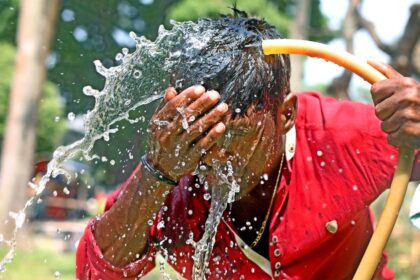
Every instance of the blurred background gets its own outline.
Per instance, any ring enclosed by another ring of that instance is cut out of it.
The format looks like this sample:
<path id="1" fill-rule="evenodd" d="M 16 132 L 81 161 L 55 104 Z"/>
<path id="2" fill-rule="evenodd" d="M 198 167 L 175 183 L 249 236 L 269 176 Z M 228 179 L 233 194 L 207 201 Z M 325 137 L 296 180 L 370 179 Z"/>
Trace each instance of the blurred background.
<path id="1" fill-rule="evenodd" d="M 161 24 L 170 29 L 169 20 L 184 21 L 227 14 L 234 1 L 158 0 L 0 0 L 0 196 L 0 216 L 4 222 L 10 210 L 17 211 L 34 191 L 27 182 L 37 183 L 44 173 L 56 147 L 72 143 L 83 136 L 83 116 L 94 106 L 94 98 L 84 95 L 81 89 L 87 85 L 101 89 L 104 83 L 104 78 L 97 74 L 92 62 L 98 58 L 107 67 L 118 65 L 115 56 L 122 48 L 135 49 L 135 42 L 127 35 L 130 30 L 153 41 Z M 140 148 L 136 144 L 140 135 L 133 130 L 116 136 L 113 140 L 124 145 L 112 150 L 112 144 L 104 141 L 96 144 L 93 151 L 102 157 L 90 163 L 75 159 L 67 162 L 65 168 L 71 175 L 69 179 L 60 177 L 53 179 L 40 199 L 31 208 L 27 217 L 28 222 L 18 243 L 18 255 L 6 273 L 0 274 L 0 279 L 74 279 L 74 251 L 88 219 L 102 212 L 106 195 L 117 187 L 137 164 L 135 160 L 128 161 L 124 158 L 140 157 Z M 389 1 L 365 0 L 237 0 L 237 7 L 272 23 L 285 37 L 318 41 L 354 53 L 361 59 L 375 57 L 390 64 L 403 74 L 420 79 L 420 2 L 412 0 Z M 292 61 L 292 87 L 294 91 L 315 90 L 340 99 L 348 99 L 370 103 L 369 84 L 328 62 L 295 56 Z M 389 245 L 390 265 L 397 273 L 397 279 L 420 279 L 420 234 L 408 220 L 409 203 L 416 187 L 413 183 Z M 12 223 L 0 222 L 0 232 L 7 234 Z M 375 202 L 375 212 L 379 213 L 382 208 L 384 197 Z M 4 254 L 6 248 L 0 248 L 0 255 Z"/>

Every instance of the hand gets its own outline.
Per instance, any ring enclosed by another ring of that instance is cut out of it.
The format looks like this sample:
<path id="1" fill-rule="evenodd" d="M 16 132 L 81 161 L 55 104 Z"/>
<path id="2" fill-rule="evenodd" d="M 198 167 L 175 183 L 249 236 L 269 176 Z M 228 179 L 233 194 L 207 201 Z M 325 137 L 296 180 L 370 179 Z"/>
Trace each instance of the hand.
<path id="1" fill-rule="evenodd" d="M 178 181 L 180 177 L 193 171 L 203 156 L 215 143 L 223 134 L 225 130 L 225 126 L 220 120 L 224 117 L 228 110 L 228 104 L 222 103 L 214 108 L 220 97 L 218 93 L 214 91 L 205 92 L 204 86 L 193 86 L 177 94 L 174 88 L 167 89 L 164 99 L 153 116 L 150 123 L 151 136 L 150 151 L 148 157 L 149 160 L 154 167 L 174 181 Z"/>
<path id="2" fill-rule="evenodd" d="M 420 85 L 416 80 L 403 76 L 390 66 L 370 59 L 368 63 L 376 69 L 385 75 L 388 79 L 373 84 L 371 91 L 377 117 L 382 121 L 381 127 L 384 132 L 388 134 L 388 142 L 392 145 L 398 147 L 404 146 L 411 148 L 420 148 Z"/>

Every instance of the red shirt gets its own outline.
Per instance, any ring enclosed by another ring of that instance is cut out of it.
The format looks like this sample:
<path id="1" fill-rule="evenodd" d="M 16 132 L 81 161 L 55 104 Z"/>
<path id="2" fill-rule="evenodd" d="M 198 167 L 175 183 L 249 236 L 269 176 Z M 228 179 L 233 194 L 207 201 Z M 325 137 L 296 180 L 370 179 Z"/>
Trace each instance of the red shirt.
<path id="1" fill-rule="evenodd" d="M 218 228 L 215 245 L 210 258 L 208 279 L 351 279 L 360 261 L 372 233 L 372 221 L 368 207 L 389 185 L 393 175 L 397 158 L 397 150 L 386 143 L 386 136 L 383 132 L 371 106 L 353 102 L 339 101 L 313 93 L 298 94 L 298 113 L 296 123 L 296 152 L 292 160 L 284 167 L 276 199 L 273 206 L 269 231 L 269 260 L 264 260 L 243 243 L 226 213 Z M 138 260 L 122 268 L 114 267 L 104 259 L 94 239 L 95 218 L 87 227 L 78 247 L 76 275 L 78 279 L 137 279 L 155 267 L 155 255 L 158 251 L 181 276 L 191 278 L 193 247 L 185 241 L 192 235 L 196 242 L 200 239 L 210 203 L 204 199 L 202 188 L 195 187 L 196 179 L 190 176 L 182 178 L 179 185 L 173 189 L 150 229 L 150 242 L 148 252 Z M 385 265 L 385 256 L 379 265 L 376 276 L 381 279 L 393 279 L 394 275 Z M 106 210 L 110 208 L 124 185 L 109 197 Z M 337 231 L 333 233 L 326 228 L 326 223 L 337 223 Z"/>

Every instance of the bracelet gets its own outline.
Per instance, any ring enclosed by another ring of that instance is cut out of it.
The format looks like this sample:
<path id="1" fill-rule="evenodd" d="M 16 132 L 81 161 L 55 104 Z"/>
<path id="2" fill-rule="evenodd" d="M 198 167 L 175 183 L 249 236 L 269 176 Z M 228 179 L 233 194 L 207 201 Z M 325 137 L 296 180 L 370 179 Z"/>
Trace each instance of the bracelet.
<path id="1" fill-rule="evenodd" d="M 149 173 L 151 175 L 160 181 L 165 183 L 169 185 L 175 186 L 179 184 L 178 183 L 168 178 L 158 170 L 155 169 L 149 162 L 146 155 L 144 155 L 141 157 L 141 161 L 144 167 Z"/>

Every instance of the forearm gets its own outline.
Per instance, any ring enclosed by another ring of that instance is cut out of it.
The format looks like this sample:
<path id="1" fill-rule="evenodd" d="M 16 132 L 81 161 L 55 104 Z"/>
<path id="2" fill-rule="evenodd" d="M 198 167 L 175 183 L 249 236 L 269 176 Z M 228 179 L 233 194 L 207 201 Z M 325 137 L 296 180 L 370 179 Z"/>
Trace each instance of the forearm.
<path id="1" fill-rule="evenodd" d="M 143 254 L 147 250 L 149 235 L 149 226 L 148 221 L 153 219 L 153 217 L 159 210 L 164 202 L 167 195 L 172 187 L 163 183 L 158 181 L 140 166 L 137 173 L 133 175 L 130 181 L 118 199 L 109 211 L 105 213 L 97 223 L 94 234 L 98 245 L 107 261 L 116 266 L 123 266 L 133 261 Z"/>

